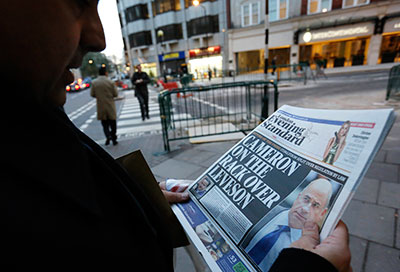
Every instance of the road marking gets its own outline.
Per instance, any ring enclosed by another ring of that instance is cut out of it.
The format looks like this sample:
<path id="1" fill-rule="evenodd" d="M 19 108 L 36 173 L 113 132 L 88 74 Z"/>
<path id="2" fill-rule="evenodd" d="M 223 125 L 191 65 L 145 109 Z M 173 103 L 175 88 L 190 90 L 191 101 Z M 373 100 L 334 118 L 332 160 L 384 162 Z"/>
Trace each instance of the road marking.
<path id="1" fill-rule="evenodd" d="M 83 114 L 92 109 L 96 104 L 96 100 L 93 100 L 82 106 L 76 110 L 69 114 L 68 115 L 68 116 L 72 122 L 73 121 L 79 117 Z"/>

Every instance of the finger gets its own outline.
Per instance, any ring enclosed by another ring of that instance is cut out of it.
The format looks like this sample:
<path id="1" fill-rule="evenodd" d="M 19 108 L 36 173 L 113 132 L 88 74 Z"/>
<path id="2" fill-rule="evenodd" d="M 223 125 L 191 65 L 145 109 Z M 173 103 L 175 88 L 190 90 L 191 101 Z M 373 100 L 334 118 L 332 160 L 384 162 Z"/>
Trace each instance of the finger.
<path id="1" fill-rule="evenodd" d="M 167 182 L 163 181 L 159 183 L 159 186 L 162 190 L 166 190 L 166 183 Z"/>
<path id="2" fill-rule="evenodd" d="M 163 193 L 165 197 L 169 203 L 177 203 L 186 201 L 189 199 L 189 195 L 187 192 L 181 193 L 170 192 L 168 191 L 162 190 Z"/>
<path id="3" fill-rule="evenodd" d="M 308 250 L 311 250 L 315 248 L 320 242 L 319 234 L 318 229 L 319 231 L 318 225 L 314 222 L 310 221 L 306 221 L 304 225 L 302 232 L 302 235 L 300 239 L 292 244 L 291 246 Z"/>
<path id="4" fill-rule="evenodd" d="M 348 229 L 344 222 L 341 219 L 332 233 L 332 235 L 339 239 L 339 242 L 341 242 L 347 245 L 349 244 L 349 236 Z"/>

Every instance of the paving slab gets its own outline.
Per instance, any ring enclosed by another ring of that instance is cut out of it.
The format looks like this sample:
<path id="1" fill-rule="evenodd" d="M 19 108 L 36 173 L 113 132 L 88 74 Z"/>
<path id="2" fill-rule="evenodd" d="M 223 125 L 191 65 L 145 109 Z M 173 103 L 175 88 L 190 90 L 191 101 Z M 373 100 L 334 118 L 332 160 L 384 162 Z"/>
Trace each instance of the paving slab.
<path id="1" fill-rule="evenodd" d="M 386 155 L 388 151 L 386 150 L 380 149 L 382 150 L 379 150 L 373 161 L 376 162 L 384 162 L 386 157 Z"/>
<path id="2" fill-rule="evenodd" d="M 380 192 L 379 193 L 378 204 L 381 205 L 391 207 L 396 209 L 400 209 L 400 184 L 385 182 L 381 182 Z"/>
<path id="3" fill-rule="evenodd" d="M 395 215 L 397 219 L 396 226 L 397 224 L 396 236 L 395 247 L 398 249 L 400 249 L 400 223 L 399 214 L 399 210 L 397 210 Z"/>
<path id="4" fill-rule="evenodd" d="M 194 265 L 186 251 L 183 247 L 181 247 L 174 250 L 174 271 L 177 272 L 196 272 Z"/>
<path id="5" fill-rule="evenodd" d="M 376 162 L 373 162 L 370 167 L 366 174 L 366 177 L 376 179 L 397 183 L 398 181 L 399 169 L 398 165 L 389 164 Z"/>
<path id="6" fill-rule="evenodd" d="M 364 178 L 361 183 L 357 189 L 353 198 L 359 200 L 376 204 L 377 203 L 379 186 L 380 183 L 379 180 L 375 179 L 368 178 Z"/>
<path id="7" fill-rule="evenodd" d="M 192 174 L 196 172 L 200 171 L 201 167 L 193 164 L 182 161 L 180 161 L 173 159 L 169 159 L 152 168 L 152 170 L 153 174 L 159 177 L 165 178 L 169 178 L 186 179 Z"/>
<path id="8" fill-rule="evenodd" d="M 195 180 L 203 174 L 207 169 L 206 167 L 201 167 L 200 169 L 194 172 L 188 176 L 187 177 L 186 179 L 193 180 Z"/>
<path id="9" fill-rule="evenodd" d="M 349 243 L 351 254 L 351 265 L 354 272 L 361 272 L 362 270 L 363 265 L 366 253 L 367 245 L 367 240 L 363 239 L 350 235 L 349 239 Z"/>
<path id="10" fill-rule="evenodd" d="M 400 150 L 389 150 L 387 153 L 386 161 L 387 163 L 396 164 L 400 165 Z"/>
<path id="11" fill-rule="evenodd" d="M 227 142 L 211 143 L 207 143 L 196 145 L 193 147 L 197 150 L 204 150 L 214 152 L 222 155 L 223 154 L 227 151 L 234 145 L 238 142 L 236 141 L 225 141 Z"/>
<path id="12" fill-rule="evenodd" d="M 371 242 L 369 245 L 369 249 L 367 255 L 367 259 L 365 268 L 365 272 L 399 272 L 400 268 L 400 250 L 389 247 Z"/>
<path id="13" fill-rule="evenodd" d="M 211 158 L 218 157 L 219 154 L 217 154 L 214 152 L 203 150 L 205 151 L 200 151 L 195 149 L 191 149 L 175 156 L 174 155 L 174 159 L 181 161 L 190 161 L 190 163 L 206 166 L 207 165 L 203 165 L 204 160 L 205 161 L 209 161 Z"/>
<path id="14" fill-rule="evenodd" d="M 393 246 L 394 242 L 395 224 L 395 209 L 386 207 L 382 207 L 374 204 L 368 203 L 353 199 L 347 208 L 342 218 L 344 222 L 348 225 L 349 233 L 358 237 L 379 243 L 389 246 Z"/>

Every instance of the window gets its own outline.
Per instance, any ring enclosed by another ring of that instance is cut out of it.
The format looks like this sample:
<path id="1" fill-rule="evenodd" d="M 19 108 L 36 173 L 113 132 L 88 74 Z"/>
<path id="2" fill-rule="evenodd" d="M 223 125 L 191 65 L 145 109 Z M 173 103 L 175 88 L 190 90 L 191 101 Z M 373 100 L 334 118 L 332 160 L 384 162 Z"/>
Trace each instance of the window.
<path id="1" fill-rule="evenodd" d="M 153 10 L 153 14 L 154 16 L 160 14 L 171 11 L 177 11 L 181 9 L 180 4 L 180 0 L 155 0 L 152 4 Z"/>
<path id="2" fill-rule="evenodd" d="M 287 0 L 269 0 L 269 21 L 275 21 L 284 19 L 288 18 L 288 5 L 289 1 Z"/>
<path id="3" fill-rule="evenodd" d="M 125 10 L 125 14 L 127 23 L 142 19 L 146 19 L 149 18 L 149 12 L 148 14 L 147 4 L 140 4 L 128 8 Z"/>
<path id="4" fill-rule="evenodd" d="M 219 24 L 218 15 L 214 15 L 216 16 L 207 16 L 194 19 L 188 22 L 187 26 L 188 30 L 188 35 L 189 37 L 202 34 L 209 33 L 214 33 L 219 32 Z"/>
<path id="5" fill-rule="evenodd" d="M 343 6 L 344 8 L 357 6 L 362 5 L 364 5 L 369 4 L 370 0 L 343 0 Z"/>
<path id="6" fill-rule="evenodd" d="M 132 34 L 129 35 L 129 40 L 130 46 L 131 48 L 136 47 L 147 45 L 151 45 L 152 44 L 151 33 L 150 31 L 142 31 L 144 32 L 140 32 Z"/>
<path id="7" fill-rule="evenodd" d="M 308 14 L 312 14 L 317 13 L 330 11 L 332 6 L 332 0 L 309 0 L 308 3 Z"/>
<path id="8" fill-rule="evenodd" d="M 260 22 L 260 2 L 255 2 L 251 3 L 248 3 L 241 6 L 241 23 L 242 27 L 259 24 Z"/>
<path id="9" fill-rule="evenodd" d="M 162 38 L 157 35 L 157 42 L 169 41 L 170 40 L 182 39 L 182 25 L 180 24 L 172 24 L 170 25 L 164 26 L 157 29 L 156 28 L 156 32 L 157 34 L 159 30 L 162 30 L 163 32 Z"/>

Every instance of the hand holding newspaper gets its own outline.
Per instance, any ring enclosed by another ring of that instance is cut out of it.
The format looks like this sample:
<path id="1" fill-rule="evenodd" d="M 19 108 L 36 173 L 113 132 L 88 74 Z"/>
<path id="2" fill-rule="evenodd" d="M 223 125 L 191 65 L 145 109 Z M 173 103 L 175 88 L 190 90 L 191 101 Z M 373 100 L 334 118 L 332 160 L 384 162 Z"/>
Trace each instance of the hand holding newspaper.
<path id="1" fill-rule="evenodd" d="M 301 237 L 301 230 L 306 220 L 312 220 L 320 226 L 320 238 L 325 239 L 336 225 L 392 125 L 395 117 L 392 109 L 376 110 L 316 110 L 293 107 L 285 105 L 257 127 L 221 157 L 189 187 L 191 201 L 173 206 L 174 211 L 193 243 L 202 254 L 212 271 L 268 271 L 282 249 L 287 247 Z"/>

